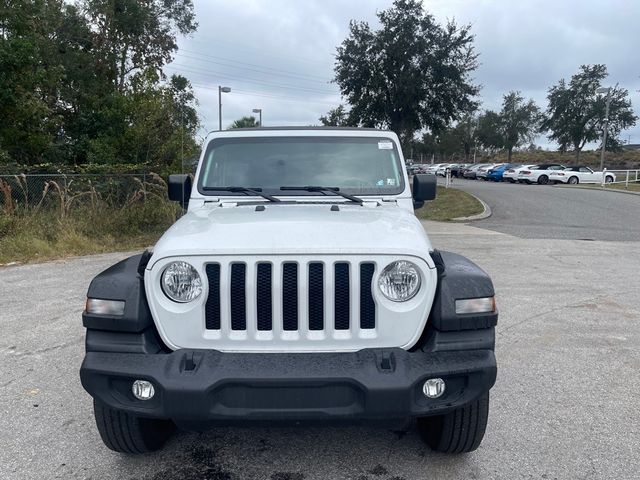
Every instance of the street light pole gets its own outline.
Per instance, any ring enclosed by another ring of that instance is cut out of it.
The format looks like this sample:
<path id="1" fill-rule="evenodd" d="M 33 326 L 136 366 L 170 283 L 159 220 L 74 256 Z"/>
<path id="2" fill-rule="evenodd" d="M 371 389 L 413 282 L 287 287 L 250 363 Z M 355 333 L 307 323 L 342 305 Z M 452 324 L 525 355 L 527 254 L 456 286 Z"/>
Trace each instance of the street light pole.
<path id="1" fill-rule="evenodd" d="M 604 123 L 603 129 L 602 142 L 601 152 L 600 159 L 600 171 L 603 171 L 604 167 L 604 161 L 608 129 L 609 114 L 611 98 L 611 87 L 603 87 L 597 89 L 596 93 L 606 93 L 606 103 Z"/>
<path id="2" fill-rule="evenodd" d="M 218 87 L 219 99 L 219 131 L 222 131 L 222 93 L 227 93 L 231 92 L 231 87 L 226 87 L 220 86 Z"/>
<path id="3" fill-rule="evenodd" d="M 262 127 L 262 111 L 261 107 L 260 109 L 255 108 L 251 111 L 254 113 L 258 113 L 259 115 L 259 126 Z"/>

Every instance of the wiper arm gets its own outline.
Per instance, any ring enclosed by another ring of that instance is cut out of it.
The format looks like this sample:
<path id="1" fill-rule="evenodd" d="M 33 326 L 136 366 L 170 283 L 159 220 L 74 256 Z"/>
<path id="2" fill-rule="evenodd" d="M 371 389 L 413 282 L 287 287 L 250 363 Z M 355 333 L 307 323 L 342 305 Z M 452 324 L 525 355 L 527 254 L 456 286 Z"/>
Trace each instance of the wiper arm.
<path id="1" fill-rule="evenodd" d="M 340 191 L 338 187 L 312 186 L 281 186 L 279 190 L 287 191 L 300 190 L 310 192 L 320 192 L 324 193 L 329 192 L 340 196 L 353 202 L 363 205 L 363 200 L 357 197 Z"/>
<path id="2" fill-rule="evenodd" d="M 243 193 L 255 195 L 260 196 L 272 202 L 281 202 L 281 200 L 273 196 L 263 193 L 262 192 L 262 188 L 252 188 L 239 186 L 217 187 L 213 187 L 205 186 L 201 188 L 206 191 L 223 191 Z"/>

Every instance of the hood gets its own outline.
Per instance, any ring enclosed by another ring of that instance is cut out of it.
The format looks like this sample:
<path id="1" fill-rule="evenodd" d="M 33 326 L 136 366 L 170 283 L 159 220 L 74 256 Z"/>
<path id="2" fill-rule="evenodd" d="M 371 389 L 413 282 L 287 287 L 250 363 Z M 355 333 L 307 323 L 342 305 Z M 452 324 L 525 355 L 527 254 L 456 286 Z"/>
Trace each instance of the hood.
<path id="1" fill-rule="evenodd" d="M 411 213 L 393 203 L 373 205 L 339 204 L 338 210 L 331 210 L 332 204 L 280 204 L 266 203 L 258 209 L 255 203 L 250 205 L 206 206 L 190 211 L 169 228 L 154 247 L 153 263 L 161 258 L 192 255 L 317 254 L 390 254 L 411 255 L 423 258 L 433 267 L 429 252 L 433 249 L 419 220 Z"/>

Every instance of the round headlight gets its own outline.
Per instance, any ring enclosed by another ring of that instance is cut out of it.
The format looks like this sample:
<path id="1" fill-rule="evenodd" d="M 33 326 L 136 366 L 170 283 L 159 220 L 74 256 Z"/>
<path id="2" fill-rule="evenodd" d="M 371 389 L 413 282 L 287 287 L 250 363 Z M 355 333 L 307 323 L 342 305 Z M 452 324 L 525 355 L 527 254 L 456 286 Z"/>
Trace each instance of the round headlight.
<path id="1" fill-rule="evenodd" d="M 193 266 L 186 262 L 182 261 L 169 263 L 162 274 L 161 281 L 162 290 L 168 298 L 176 302 L 183 303 L 189 302 L 197 298 L 202 293 L 202 282 L 200 276 Z"/>
<path id="2" fill-rule="evenodd" d="M 394 302 L 401 302 L 409 300 L 415 296 L 419 290 L 421 282 L 421 277 L 418 267 L 413 263 L 406 261 L 395 261 L 387 266 L 380 275 L 378 281 L 378 286 L 385 297 Z"/>

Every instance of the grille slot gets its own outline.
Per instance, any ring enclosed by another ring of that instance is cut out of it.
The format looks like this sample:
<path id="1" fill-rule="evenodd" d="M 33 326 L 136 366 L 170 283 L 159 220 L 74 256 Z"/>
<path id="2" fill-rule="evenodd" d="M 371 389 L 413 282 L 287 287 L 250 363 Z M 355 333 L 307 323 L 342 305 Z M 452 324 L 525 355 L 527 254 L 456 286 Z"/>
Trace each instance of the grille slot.
<path id="1" fill-rule="evenodd" d="M 362 263 L 360 266 L 360 329 L 371 329 L 375 328 L 375 314 L 376 316 L 375 304 L 372 293 L 372 284 L 375 267 L 374 263 Z"/>
<path id="2" fill-rule="evenodd" d="M 212 330 L 216 330 L 220 329 L 220 264 L 207 264 L 205 270 L 209 287 L 209 292 L 205 306 L 205 319 L 206 329 Z"/>
<path id="3" fill-rule="evenodd" d="M 294 331 L 298 330 L 298 265 L 295 263 L 288 262 L 283 264 L 282 290 L 283 320 L 283 330 L 288 331 Z"/>
<path id="4" fill-rule="evenodd" d="M 350 285 L 349 264 L 345 262 L 335 263 L 334 270 L 334 280 L 335 284 L 334 293 L 335 319 L 335 330 L 348 330 L 350 327 Z"/>
<path id="5" fill-rule="evenodd" d="M 308 297 L 309 319 L 309 330 L 323 330 L 324 326 L 324 264 L 317 262 L 309 263 Z"/>
<path id="6" fill-rule="evenodd" d="M 265 263 L 260 263 L 257 267 L 257 283 L 256 287 L 257 317 L 257 329 L 260 331 L 267 331 L 272 330 L 272 268 L 271 264 Z"/>
<path id="7" fill-rule="evenodd" d="M 231 330 L 246 330 L 246 265 L 243 263 L 235 263 L 231 265 L 230 292 L 231 326 Z"/>

